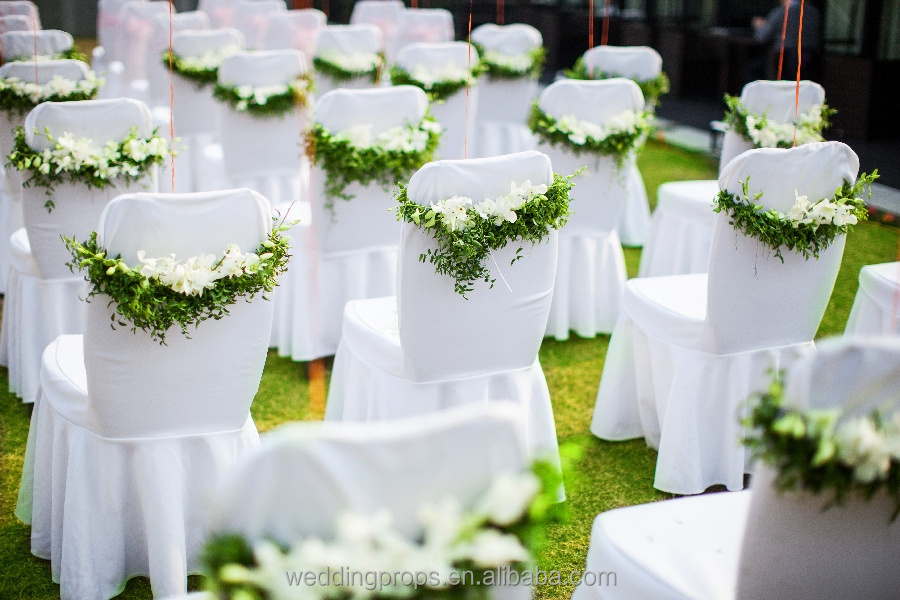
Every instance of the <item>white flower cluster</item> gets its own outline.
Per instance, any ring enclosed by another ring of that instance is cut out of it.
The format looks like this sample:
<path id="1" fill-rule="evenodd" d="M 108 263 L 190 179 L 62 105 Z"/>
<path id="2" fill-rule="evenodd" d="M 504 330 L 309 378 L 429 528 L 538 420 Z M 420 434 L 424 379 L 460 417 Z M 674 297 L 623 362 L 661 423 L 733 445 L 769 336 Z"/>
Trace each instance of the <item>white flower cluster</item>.
<path id="1" fill-rule="evenodd" d="M 602 124 L 581 120 L 572 115 L 566 115 L 557 120 L 556 127 L 561 132 L 566 134 L 571 142 L 576 145 L 583 145 L 590 141 L 599 142 L 614 134 L 627 133 L 635 133 L 639 127 L 646 127 L 646 118 L 644 113 L 626 110 L 608 119 L 606 123 Z"/>
<path id="2" fill-rule="evenodd" d="M 464 82 L 468 80 L 470 74 L 468 70 L 457 65 L 453 64 L 447 64 L 437 69 L 432 69 L 419 64 L 410 72 L 410 77 L 419 82 L 423 85 L 424 89 L 429 90 L 436 84 L 441 83 L 455 83 Z"/>
<path id="3" fill-rule="evenodd" d="M 795 188 L 795 203 L 786 215 L 779 213 L 781 217 L 791 222 L 795 229 L 802 224 L 812 224 L 814 231 L 818 226 L 832 224 L 839 227 L 847 225 L 854 225 L 859 221 L 853 212 L 854 206 L 831 199 L 823 199 L 815 203 L 810 203 L 806 195 L 799 195 Z"/>
<path id="4" fill-rule="evenodd" d="M 378 68 L 381 63 L 381 58 L 378 54 L 372 53 L 341 53 L 334 50 L 326 50 L 317 54 L 316 58 L 332 65 L 344 71 L 356 73 L 367 73 L 373 71 Z"/>
<path id="5" fill-rule="evenodd" d="M 104 79 L 98 79 L 93 71 L 89 71 L 84 79 L 75 81 L 55 75 L 46 83 L 41 84 L 26 82 L 14 77 L 6 78 L 0 78 L 0 92 L 10 91 L 17 96 L 24 98 L 35 104 L 43 102 L 48 98 L 56 96 L 62 99 L 76 93 L 88 95 L 94 95 L 104 83 Z"/>
<path id="6" fill-rule="evenodd" d="M 250 104 L 261 106 L 266 105 L 270 97 L 284 95 L 288 93 L 294 93 L 298 91 L 305 91 L 308 87 L 308 81 L 302 78 L 298 78 L 289 84 L 276 84 L 264 86 L 258 86 L 242 85 L 234 88 L 235 92 L 240 99 L 235 105 L 235 109 L 240 112 L 247 111 Z"/>
<path id="7" fill-rule="evenodd" d="M 29 164 L 22 165 L 26 168 L 33 168 L 44 174 L 74 173 L 86 169 L 93 170 L 93 175 L 102 179 L 110 180 L 122 175 L 138 178 L 141 174 L 141 162 L 154 157 L 161 159 L 168 153 L 168 145 L 166 140 L 156 135 L 148 139 L 133 137 L 122 144 L 111 141 L 101 147 L 95 146 L 90 138 L 76 138 L 70 133 L 66 132 L 55 140 L 54 149 L 47 148 L 32 158 Z"/>
<path id="8" fill-rule="evenodd" d="M 194 70 L 210 70 L 217 69 L 225 58 L 241 50 L 240 46 L 236 45 L 228 45 L 221 48 L 209 51 L 197 56 L 186 56 L 176 55 L 175 57 L 182 68 Z"/>
<path id="9" fill-rule="evenodd" d="M 796 144 L 801 145 L 813 142 L 824 141 L 820 133 L 822 129 L 822 105 L 816 104 L 800 115 L 796 122 L 779 123 L 763 116 L 748 114 L 745 120 L 746 128 L 749 136 L 756 147 L 761 148 L 774 148 L 786 144 L 793 144 L 796 129 Z"/>
<path id="10" fill-rule="evenodd" d="M 426 149 L 430 133 L 440 133 L 442 130 L 440 125 L 431 119 L 424 119 L 417 125 L 395 126 L 377 134 L 373 134 L 371 124 L 364 124 L 353 126 L 338 133 L 333 136 L 335 140 L 348 142 L 352 146 L 357 149 L 377 148 L 386 152 L 421 152 Z"/>
<path id="11" fill-rule="evenodd" d="M 430 207 L 434 213 L 440 215 L 442 224 L 451 231 L 464 230 L 471 226 L 476 215 L 481 218 L 499 225 L 505 222 L 514 222 L 518 219 L 516 211 L 535 197 L 546 193 L 548 188 L 545 184 L 532 185 L 529 179 L 519 185 L 511 181 L 509 193 L 493 199 L 487 198 L 475 205 L 470 197 L 454 196 L 436 203 L 432 203 Z"/>
<path id="12" fill-rule="evenodd" d="M 406 597 L 421 588 L 442 589 L 450 586 L 457 564 L 471 561 L 477 567 L 489 569 L 530 561 L 532 555 L 516 536 L 500 529 L 522 519 L 540 488 L 540 483 L 532 473 L 500 476 L 473 511 L 466 512 L 455 498 L 447 498 L 420 506 L 417 517 L 422 528 L 421 539 L 411 539 L 391 528 L 392 515 L 384 509 L 372 514 L 343 513 L 337 517 L 335 539 L 329 542 L 312 536 L 294 543 L 286 554 L 273 543 L 266 541 L 255 544 L 254 554 L 258 567 L 251 569 L 235 564 L 224 566 L 218 575 L 225 583 L 251 583 L 265 590 L 272 600 L 295 598 L 314 600 L 321 598 L 369 598 L 376 595 Z M 339 581 L 327 576 L 346 572 L 365 574 L 408 574 L 417 576 L 405 582 L 402 577 L 390 577 L 390 582 L 380 579 L 378 588 L 359 577 L 341 577 Z M 328 581 L 328 585 L 299 586 L 286 580 L 285 572 L 314 573 L 316 581 Z"/>
<path id="13" fill-rule="evenodd" d="M 183 261 L 176 260 L 174 254 L 160 258 L 148 258 L 143 250 L 136 252 L 141 265 L 133 269 L 148 279 L 155 279 L 176 292 L 186 295 L 202 295 L 205 290 L 214 287 L 218 280 L 228 277 L 233 277 L 255 272 L 263 260 L 270 257 L 265 255 L 260 256 L 254 253 L 242 253 L 237 245 L 229 243 L 223 256 L 217 260 L 214 254 L 204 254 L 188 258 Z"/>
<path id="14" fill-rule="evenodd" d="M 529 53 L 521 54 L 507 54 L 498 52 L 494 50 L 486 50 L 481 59 L 486 64 L 493 65 L 523 74 L 529 71 L 532 67 L 534 63 L 533 57 Z"/>

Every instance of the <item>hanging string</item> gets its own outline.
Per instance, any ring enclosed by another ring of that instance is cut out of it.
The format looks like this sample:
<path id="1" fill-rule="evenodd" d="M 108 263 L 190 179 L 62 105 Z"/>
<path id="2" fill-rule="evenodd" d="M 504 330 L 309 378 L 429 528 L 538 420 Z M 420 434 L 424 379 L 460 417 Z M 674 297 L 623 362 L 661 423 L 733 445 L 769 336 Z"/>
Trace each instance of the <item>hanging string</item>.
<path id="1" fill-rule="evenodd" d="M 785 42 L 788 17 L 788 11 L 790 2 L 786 0 L 785 6 L 780 48 L 776 80 L 781 80 L 782 74 L 782 70 L 785 47 Z"/>
<path id="2" fill-rule="evenodd" d="M 174 91 L 173 42 L 173 0 L 169 0 L 169 99 L 169 132 L 171 144 L 169 151 L 170 153 L 171 192 L 175 194 L 175 152 L 174 147 L 175 143 L 174 122 Z"/>
<path id="3" fill-rule="evenodd" d="M 802 59 L 802 34 L 803 28 L 804 6 L 805 0 L 801 0 L 800 7 L 798 35 L 797 50 L 797 64 L 795 90 L 795 118 L 793 142 L 793 146 L 796 147 L 797 131 L 797 124 L 799 121 L 799 100 Z"/>
<path id="4" fill-rule="evenodd" d="M 589 49 L 594 48 L 594 0 L 589 0 L 589 28 L 588 39 Z"/>
<path id="5" fill-rule="evenodd" d="M 608 43 L 609 19 L 610 11 L 610 0 L 606 0 L 605 3 L 604 13 L 602 26 L 601 41 L 601 46 L 606 46 Z M 590 18 L 592 24 L 593 24 L 594 16 L 592 11 Z"/>
<path id="6" fill-rule="evenodd" d="M 412 0 L 411 3 L 411 8 L 414 9 L 418 9 L 418 1 L 416 0 Z"/>
<path id="7" fill-rule="evenodd" d="M 465 91 L 465 115 L 464 126 L 463 149 L 463 158 L 467 158 L 467 144 L 469 116 L 469 94 L 472 74 L 471 67 L 472 50 L 471 43 L 471 38 L 473 15 L 473 0 L 470 0 L 470 11 L 468 19 L 468 26 L 467 41 L 469 45 L 467 53 L 467 75 Z"/>
<path id="8" fill-rule="evenodd" d="M 504 25 L 504 0 L 497 0 L 497 11 L 496 20 L 498 25 Z"/>

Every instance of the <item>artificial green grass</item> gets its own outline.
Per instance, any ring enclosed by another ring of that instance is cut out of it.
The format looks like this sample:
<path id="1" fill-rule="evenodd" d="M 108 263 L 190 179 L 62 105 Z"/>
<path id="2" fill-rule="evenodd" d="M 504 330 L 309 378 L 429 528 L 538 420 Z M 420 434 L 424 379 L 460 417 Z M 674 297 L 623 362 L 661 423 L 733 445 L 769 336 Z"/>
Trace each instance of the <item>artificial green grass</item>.
<path id="1" fill-rule="evenodd" d="M 559 442 L 575 442 L 583 447 L 583 457 L 566 476 L 568 523 L 549 527 L 547 545 L 538 562 L 543 571 L 559 570 L 565 582 L 570 571 L 583 569 L 593 518 L 600 512 L 617 507 L 653 501 L 668 497 L 652 487 L 656 454 L 640 440 L 607 443 L 592 436 L 588 429 L 610 336 L 585 339 L 574 336 L 564 343 L 548 338 L 541 347 L 540 358 L 553 400 Z M 0 392 L 0 599 L 43 600 L 59 597 L 58 587 L 51 582 L 49 562 L 30 556 L 28 528 L 13 517 L 31 408 L 5 392 Z M 261 432 L 287 421 L 321 419 L 323 407 L 310 405 L 307 365 L 280 358 L 270 350 L 259 392 L 251 410 Z M 863 223 L 849 235 L 840 273 L 818 336 L 841 334 L 856 292 L 858 272 L 862 265 L 895 260 L 898 243 L 898 230 L 874 223 Z M 652 202 L 660 182 L 678 179 L 706 179 L 715 177 L 715 163 L 703 154 L 694 154 L 651 140 L 639 162 Z M 146 578 L 132 579 L 120 598 L 143 599 L 152 597 Z M 537 600 L 562 600 L 571 597 L 572 586 L 538 587 Z M 626 261 L 630 277 L 636 275 L 640 249 L 626 249 Z M 5 369 L 0 368 L 0 391 L 8 388 Z M 190 578 L 191 589 L 199 589 L 200 577 Z"/>

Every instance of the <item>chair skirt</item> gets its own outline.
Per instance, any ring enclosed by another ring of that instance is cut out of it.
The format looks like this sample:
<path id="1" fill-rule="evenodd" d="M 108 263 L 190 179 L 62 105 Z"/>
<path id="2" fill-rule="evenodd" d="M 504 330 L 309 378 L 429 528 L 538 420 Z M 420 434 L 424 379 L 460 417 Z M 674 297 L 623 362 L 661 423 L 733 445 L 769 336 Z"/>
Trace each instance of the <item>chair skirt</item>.
<path id="1" fill-rule="evenodd" d="M 632 157 L 625 167 L 626 186 L 627 194 L 624 208 L 621 213 L 618 228 L 618 233 L 622 244 L 626 246 L 638 247 L 644 245 L 647 239 L 650 220 L 650 211 L 646 188 L 641 175 Z"/>

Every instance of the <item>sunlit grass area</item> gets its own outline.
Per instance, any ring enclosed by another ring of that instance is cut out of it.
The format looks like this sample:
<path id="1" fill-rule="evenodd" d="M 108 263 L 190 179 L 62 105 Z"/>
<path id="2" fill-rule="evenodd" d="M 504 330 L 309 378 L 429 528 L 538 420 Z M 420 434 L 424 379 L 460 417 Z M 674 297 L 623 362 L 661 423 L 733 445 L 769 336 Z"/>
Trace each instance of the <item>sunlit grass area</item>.
<path id="1" fill-rule="evenodd" d="M 565 572 L 583 568 L 593 518 L 600 512 L 617 507 L 659 500 L 667 496 L 652 487 L 656 454 L 640 440 L 612 443 L 593 438 L 588 429 L 609 340 L 608 335 L 586 340 L 574 336 L 568 341 L 545 340 L 539 355 L 550 387 L 560 443 L 575 442 L 583 446 L 583 456 L 566 478 L 568 523 L 551 527 L 547 546 L 540 559 L 541 569 Z M 48 599 L 59 597 L 58 587 L 51 582 L 49 562 L 30 556 L 28 528 L 13 517 L 31 409 L 6 392 L 0 396 L 0 583 L 0 599 Z M 288 421 L 322 419 L 324 406 L 311 406 L 307 365 L 280 358 L 270 351 L 259 392 L 251 411 L 261 432 Z M 899 231 L 879 224 L 863 223 L 849 236 L 841 270 L 829 307 L 818 336 L 841 334 L 856 291 L 859 270 L 863 265 L 896 260 Z M 715 178 L 715 164 L 707 155 L 687 152 L 651 140 L 639 162 L 651 198 L 655 198 L 657 186 L 666 180 Z M 121 598 L 151 598 L 148 580 L 132 579 Z M 572 587 L 539 587 L 538 600 L 560 600 L 571 596 Z M 626 249 L 629 276 L 635 276 L 640 256 L 640 249 Z M 5 369 L 0 369 L 0 391 L 8 388 Z M 194 576 L 190 585 L 199 589 L 200 579 Z M 326 380 L 331 366 L 326 363 Z"/>

